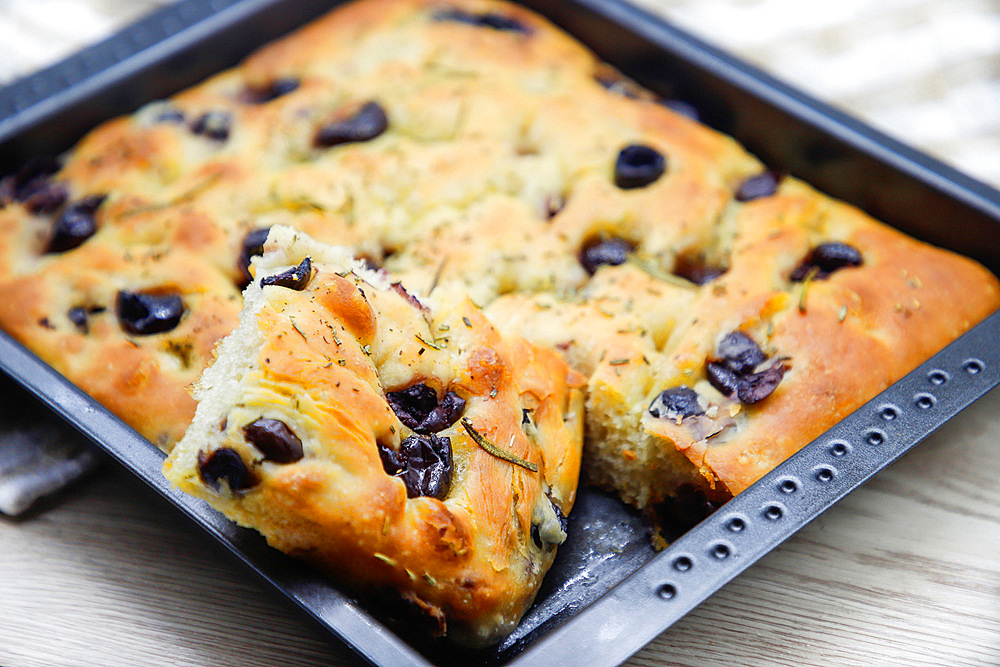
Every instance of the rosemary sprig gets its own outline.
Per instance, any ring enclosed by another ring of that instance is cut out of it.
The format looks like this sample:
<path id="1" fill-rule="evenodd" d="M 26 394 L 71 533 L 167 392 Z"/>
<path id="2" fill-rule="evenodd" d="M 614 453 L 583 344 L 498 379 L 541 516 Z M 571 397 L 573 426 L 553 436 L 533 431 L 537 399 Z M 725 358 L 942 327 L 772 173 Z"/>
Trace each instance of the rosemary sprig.
<path id="1" fill-rule="evenodd" d="M 461 422 L 466 431 L 475 443 L 491 455 L 509 462 L 524 468 L 532 472 L 538 472 L 538 466 L 515 455 L 501 449 L 488 440 L 475 429 L 467 417 L 463 417 Z"/>
<path id="2" fill-rule="evenodd" d="M 388 556 L 378 552 L 374 552 L 373 556 L 378 559 L 392 567 L 396 567 L 398 564 L 396 560 Z"/>
<path id="3" fill-rule="evenodd" d="M 435 342 L 431 342 L 422 337 L 420 334 L 416 334 L 415 336 L 417 340 L 431 348 L 436 350 L 440 350 L 445 349 L 439 345 Z"/>
<path id="4" fill-rule="evenodd" d="M 302 337 L 304 341 L 309 342 L 305 334 L 298 326 L 295 321 L 294 317 L 289 317 L 291 325 L 296 332 Z"/>
<path id="5" fill-rule="evenodd" d="M 813 266 L 808 272 L 802 282 L 802 286 L 800 291 L 798 303 L 798 309 L 800 313 L 806 313 L 807 310 L 806 305 L 807 297 L 809 288 L 814 278 L 819 271 L 819 267 Z"/>
<path id="6" fill-rule="evenodd" d="M 313 200 L 309 199 L 307 195 L 301 194 L 291 197 L 282 197 L 272 185 L 268 195 L 270 200 L 275 207 L 285 209 L 294 212 L 298 212 L 304 210 L 310 210 L 320 212 L 325 212 L 327 208 Z"/>
<path id="7" fill-rule="evenodd" d="M 430 286 L 427 292 L 428 297 L 435 289 L 438 285 L 443 272 L 449 258 L 446 255 L 439 264 L 435 272 Z"/>
<path id="8" fill-rule="evenodd" d="M 641 256 L 635 253 L 630 253 L 626 261 L 641 270 L 651 277 L 655 279 L 673 286 L 685 289 L 698 289 L 698 285 L 673 274 L 662 270 L 650 259 Z"/>
<path id="9" fill-rule="evenodd" d="M 164 203 L 157 203 L 140 206 L 123 212 L 116 217 L 120 219 L 143 213 L 165 209 L 180 204 L 188 202 L 203 191 L 215 184 L 222 176 L 222 172 L 217 172 L 204 179 L 176 197 Z"/>

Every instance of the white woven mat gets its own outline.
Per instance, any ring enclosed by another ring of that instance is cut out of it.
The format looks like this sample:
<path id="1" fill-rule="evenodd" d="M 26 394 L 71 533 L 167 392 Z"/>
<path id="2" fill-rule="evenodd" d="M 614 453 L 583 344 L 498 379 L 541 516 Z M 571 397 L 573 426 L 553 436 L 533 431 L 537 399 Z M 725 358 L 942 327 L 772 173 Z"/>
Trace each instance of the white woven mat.
<path id="1" fill-rule="evenodd" d="M 661 14 L 704 39 L 734 53 L 819 98 L 851 112 L 889 134 L 926 151 L 995 186 L 1000 186 L 1000 0 L 631 0 L 636 4 Z M 111 33 L 117 28 L 172 0 L 0 0 L 0 85 L 53 62 Z M 0 512 L 17 513 L 35 498 L 95 465 L 90 459 L 70 468 L 58 437 L 51 440 L 31 466 L 0 465 L 0 496 L 12 483 L 16 498 L 0 506 Z M 0 424 L 0 463 L 20 460 L 28 437 L 8 424 Z M 50 474 L 38 476 L 39 466 L 48 461 Z"/>

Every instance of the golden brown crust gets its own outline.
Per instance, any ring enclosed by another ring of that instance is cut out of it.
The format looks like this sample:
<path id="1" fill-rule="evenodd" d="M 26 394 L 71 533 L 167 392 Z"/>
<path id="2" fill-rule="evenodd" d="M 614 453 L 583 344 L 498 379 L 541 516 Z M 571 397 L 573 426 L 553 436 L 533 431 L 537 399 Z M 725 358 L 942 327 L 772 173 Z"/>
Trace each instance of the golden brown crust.
<path id="1" fill-rule="evenodd" d="M 190 430 L 165 463 L 165 474 L 184 491 L 203 498 L 239 522 L 261 531 L 273 546 L 316 563 L 343 582 L 362 590 L 390 586 L 446 619 L 451 635 L 479 644 L 511 631 L 529 604 L 555 554 L 555 543 L 545 524 L 555 519 L 553 504 L 568 515 L 574 501 L 582 441 L 582 378 L 552 352 L 518 339 L 504 339 L 477 308 L 460 295 L 436 295 L 437 307 L 424 311 L 383 280 L 368 283 L 342 258 L 287 231 L 256 267 L 265 276 L 310 255 L 316 270 L 306 290 L 250 286 L 240 328 L 220 346 L 220 357 L 200 381 L 198 412 Z M 388 475 L 378 448 L 400 449 L 400 441 L 413 435 L 388 405 L 385 395 L 417 384 L 457 393 L 466 403 L 461 417 L 495 445 L 538 467 L 534 472 L 490 454 L 475 443 L 459 422 L 435 433 L 449 439 L 455 466 L 445 498 L 408 497 L 402 479 Z M 280 419 L 302 440 L 305 456 L 297 462 L 279 463 L 264 460 L 240 429 L 260 417 Z M 199 471 L 199 457 L 224 447 L 237 451 L 260 481 L 239 494 L 212 488 Z"/>

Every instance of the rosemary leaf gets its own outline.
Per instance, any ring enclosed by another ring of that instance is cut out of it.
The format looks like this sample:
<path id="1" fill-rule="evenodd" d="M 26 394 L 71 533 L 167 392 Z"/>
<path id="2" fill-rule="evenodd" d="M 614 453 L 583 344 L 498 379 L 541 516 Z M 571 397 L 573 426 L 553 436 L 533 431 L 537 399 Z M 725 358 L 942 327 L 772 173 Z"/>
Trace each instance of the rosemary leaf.
<path id="1" fill-rule="evenodd" d="M 802 282 L 802 286 L 799 294 L 798 307 L 799 312 L 806 313 L 807 309 L 806 306 L 808 291 L 811 284 L 815 276 L 816 276 L 820 268 L 813 266 L 809 271 Z"/>
<path id="2" fill-rule="evenodd" d="M 444 348 L 434 343 L 430 342 L 423 338 L 420 334 L 416 334 L 415 336 L 417 340 L 426 345 L 436 350 L 441 350 Z"/>
<path id="3" fill-rule="evenodd" d="M 634 253 L 629 253 L 627 261 L 631 264 L 641 270 L 652 278 L 679 288 L 694 290 L 700 288 L 696 284 L 673 274 L 663 271 L 651 260 Z"/>
<path id="4" fill-rule="evenodd" d="M 394 559 L 378 552 L 374 552 L 373 556 L 378 559 L 393 567 L 397 567 L 397 561 Z"/>
<path id="5" fill-rule="evenodd" d="M 219 172 L 216 172 L 193 186 L 176 197 L 166 202 L 160 203 L 156 203 L 140 206 L 123 212 L 116 217 L 120 219 L 143 213 L 165 209 L 178 204 L 186 203 L 202 192 L 212 186 L 223 175 Z"/>
<path id="6" fill-rule="evenodd" d="M 427 292 L 428 297 L 432 293 L 437 286 L 443 273 L 446 264 L 448 260 L 447 255 L 440 263 L 437 268 L 433 277 L 432 282 Z"/>
<path id="7" fill-rule="evenodd" d="M 297 325 L 293 317 L 289 317 L 290 322 L 292 326 L 296 331 L 302 337 L 304 341 L 308 342 L 306 335 L 302 331 Z"/>
<path id="8" fill-rule="evenodd" d="M 496 446 L 478 432 L 472 425 L 468 418 L 463 417 L 461 421 L 462 425 L 474 442 L 491 455 L 509 462 L 524 468 L 532 472 L 538 472 L 538 466 L 515 455 L 505 451 Z"/>

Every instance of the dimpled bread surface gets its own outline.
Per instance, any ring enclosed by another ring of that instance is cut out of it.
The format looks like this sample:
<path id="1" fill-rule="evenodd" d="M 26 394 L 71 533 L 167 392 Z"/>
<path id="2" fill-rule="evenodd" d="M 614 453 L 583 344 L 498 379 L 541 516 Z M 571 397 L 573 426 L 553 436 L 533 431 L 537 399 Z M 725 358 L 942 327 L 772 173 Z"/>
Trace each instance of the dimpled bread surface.
<path id="1" fill-rule="evenodd" d="M 262 532 L 272 546 L 315 563 L 342 582 L 362 590 L 394 589 L 432 622 L 432 630 L 475 645 L 491 641 L 511 631 L 534 596 L 566 533 L 558 517 L 567 515 L 574 502 L 582 444 L 583 379 L 554 352 L 515 338 L 504 338 L 463 294 L 443 290 L 421 303 L 382 274 L 365 270 L 347 248 L 323 246 L 288 228 L 275 227 L 255 268 L 258 276 L 277 274 L 309 257 L 314 271 L 303 290 L 254 282 L 246 291 L 240 326 L 219 345 L 218 358 L 204 373 L 194 393 L 199 402 L 193 423 L 164 464 L 165 475 L 183 491 L 202 498 L 234 520 Z M 388 473 L 378 450 L 400 451 L 402 442 L 416 434 L 399 419 L 385 396 L 418 384 L 431 386 L 439 395 L 452 391 L 464 401 L 464 409 L 433 435 L 450 441 L 449 483 L 434 497 Z M 257 448 L 245 428 L 261 419 L 280 420 L 302 444 L 296 455 Z M 485 451 L 466 428 L 466 422 L 481 436 L 522 462 L 515 463 Z M 208 461 L 221 449 L 240 455 L 220 474 Z"/>
<path id="2" fill-rule="evenodd" d="M 58 213 L 16 191 L 0 214 L 0 319 L 6 329 L 167 451 L 195 412 L 186 388 L 210 360 L 212 344 L 235 326 L 243 280 L 239 266 L 244 239 L 252 230 L 285 224 L 381 264 L 417 295 L 454 285 L 463 290 L 504 330 L 556 349 L 588 379 L 584 468 L 588 479 L 617 490 L 626 501 L 643 508 L 687 490 L 719 502 L 744 489 L 782 460 L 996 308 L 1000 302 L 996 278 L 971 261 L 913 240 L 789 177 L 774 179 L 774 188 L 747 192 L 747 184 L 769 172 L 734 141 L 675 111 L 619 76 L 547 21 L 519 6 L 484 0 L 363 0 L 340 8 L 201 85 L 95 129 L 47 179 L 67 189 L 69 202 L 106 194 L 94 215 L 97 231 L 74 249 L 46 253 Z M 174 329 L 147 335 L 122 333 L 114 311 L 115 290 L 167 291 L 182 295 L 185 313 Z M 735 331 L 752 341 L 763 361 L 726 384 L 708 380 L 708 369 L 724 364 L 718 348 Z M 618 178 L 625 147 L 642 147 L 640 168 L 662 160 L 660 174 L 638 183 Z M 857 259 L 828 270 L 799 272 L 823 243 L 851 249 Z M 585 249 L 612 240 L 628 255 L 584 266 Z M 84 328 L 67 318 L 68 309 L 85 306 L 89 315 Z M 668 408 L 664 393 L 686 400 L 687 412 Z M 353 118 L 355 135 L 328 131 Z M 753 382 L 752 402 L 738 397 Z"/>

